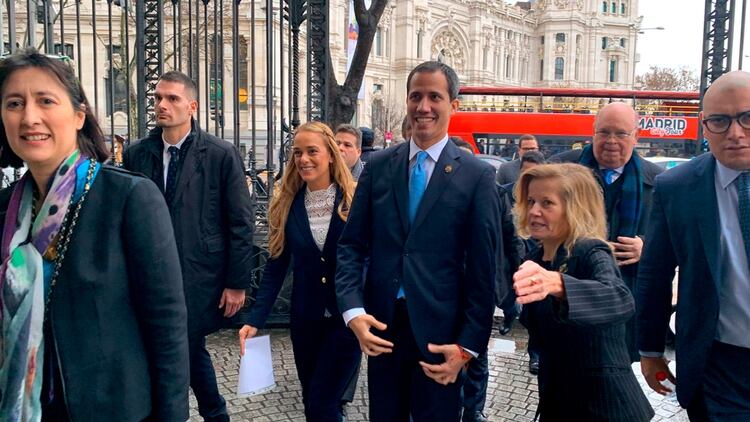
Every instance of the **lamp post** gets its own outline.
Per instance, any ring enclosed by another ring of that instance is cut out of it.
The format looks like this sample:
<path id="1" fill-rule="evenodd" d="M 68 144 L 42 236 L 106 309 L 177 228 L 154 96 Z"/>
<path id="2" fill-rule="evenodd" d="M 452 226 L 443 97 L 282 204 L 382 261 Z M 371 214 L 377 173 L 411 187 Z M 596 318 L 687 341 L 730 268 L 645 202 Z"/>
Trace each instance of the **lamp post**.
<path id="1" fill-rule="evenodd" d="M 635 83 L 636 67 L 639 61 L 640 61 L 637 50 L 637 42 L 639 34 L 643 34 L 647 31 L 662 31 L 666 28 L 662 26 L 650 27 L 640 27 L 640 23 L 635 23 L 630 25 L 630 27 L 634 32 L 634 38 L 633 49 L 634 53 L 633 76 L 633 83 Z"/>

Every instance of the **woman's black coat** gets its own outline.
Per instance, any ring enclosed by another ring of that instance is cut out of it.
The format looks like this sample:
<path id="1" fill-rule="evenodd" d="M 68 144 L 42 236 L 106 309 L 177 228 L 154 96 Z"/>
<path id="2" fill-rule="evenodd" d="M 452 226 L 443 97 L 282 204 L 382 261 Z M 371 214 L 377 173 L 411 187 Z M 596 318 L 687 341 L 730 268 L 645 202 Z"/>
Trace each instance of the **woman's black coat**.
<path id="1" fill-rule="evenodd" d="M 546 264 L 542 261 L 543 251 L 540 247 L 531 251 L 527 258 L 553 271 L 561 271 L 566 298 L 562 301 L 549 297 L 542 301 L 524 305 L 521 320 L 540 345 L 539 393 L 541 421 L 634 422 L 649 421 L 654 414 L 632 371 L 625 338 L 625 323 L 634 314 L 634 303 L 631 293 L 624 283 L 608 245 L 601 240 L 581 239 L 573 247 L 567 258 L 565 248 L 561 246 L 554 261 Z"/>
<path id="2" fill-rule="evenodd" d="M 184 421 L 189 417 L 188 404 L 189 369 L 188 359 L 186 313 L 180 266 L 169 214 L 163 196 L 151 181 L 122 170 L 103 165 L 85 199 L 52 295 L 50 314 L 68 413 L 72 421 L 140 421 L 146 419 L 156 421 Z M 0 234 L 4 224 L 12 187 L 0 192 Z"/>

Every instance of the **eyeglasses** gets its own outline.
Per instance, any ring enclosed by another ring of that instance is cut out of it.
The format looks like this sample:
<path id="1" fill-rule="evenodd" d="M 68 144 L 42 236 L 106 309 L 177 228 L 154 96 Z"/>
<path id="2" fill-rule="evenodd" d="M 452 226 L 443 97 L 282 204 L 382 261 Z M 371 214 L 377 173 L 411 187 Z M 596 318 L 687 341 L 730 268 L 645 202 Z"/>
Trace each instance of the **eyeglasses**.
<path id="1" fill-rule="evenodd" d="M 595 137 L 601 140 L 607 140 L 612 137 L 616 138 L 618 140 L 625 140 L 633 135 L 636 129 L 629 132 L 620 131 L 616 132 L 600 131 L 595 131 Z"/>
<path id="2" fill-rule="evenodd" d="M 733 120 L 736 120 L 740 127 L 747 130 L 750 130 L 750 109 L 734 116 L 724 115 L 713 115 L 702 120 L 707 130 L 713 133 L 720 134 L 727 132 L 730 128 Z"/>

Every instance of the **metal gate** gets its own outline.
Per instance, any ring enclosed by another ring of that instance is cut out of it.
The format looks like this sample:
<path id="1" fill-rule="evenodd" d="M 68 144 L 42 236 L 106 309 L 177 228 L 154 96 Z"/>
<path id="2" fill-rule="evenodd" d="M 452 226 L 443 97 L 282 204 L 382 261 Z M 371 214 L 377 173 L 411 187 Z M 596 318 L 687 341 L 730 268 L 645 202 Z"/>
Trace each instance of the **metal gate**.
<path id="1" fill-rule="evenodd" d="M 199 88 L 199 112 L 196 118 L 203 129 L 234 143 L 247 158 L 249 184 L 256 203 L 256 265 L 252 285 L 257 287 L 267 255 L 267 210 L 275 179 L 282 171 L 291 132 L 300 124 L 302 113 L 308 119 L 325 120 L 328 53 L 328 0 L 109 0 L 6 0 L 0 10 L 0 55 L 9 54 L 22 47 L 31 46 L 71 62 L 111 145 L 113 161 L 117 162 L 130 140 L 143 137 L 154 123 L 154 88 L 160 74 L 169 70 L 180 70 L 195 80 Z M 269 322 L 286 322 L 289 310 L 289 287 L 287 282 Z M 299 98 L 306 95 L 307 101 L 301 104 Z M 304 69 L 299 62 L 306 58 Z M 301 78 L 308 82 L 301 87 Z"/>

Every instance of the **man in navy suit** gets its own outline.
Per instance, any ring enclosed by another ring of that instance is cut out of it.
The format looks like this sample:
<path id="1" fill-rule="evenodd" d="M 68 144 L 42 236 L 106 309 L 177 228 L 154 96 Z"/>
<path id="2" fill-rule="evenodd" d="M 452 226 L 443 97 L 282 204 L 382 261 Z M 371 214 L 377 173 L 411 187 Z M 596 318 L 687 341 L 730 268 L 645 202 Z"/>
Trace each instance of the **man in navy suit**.
<path id="1" fill-rule="evenodd" d="M 468 361 L 486 350 L 491 330 L 494 307 L 493 286 L 500 217 L 492 167 L 465 153 L 448 140 L 447 129 L 451 115 L 458 109 L 458 78 L 450 66 L 437 62 L 424 62 L 411 71 L 407 81 L 407 115 L 412 127 L 411 141 L 373 154 L 360 178 L 347 224 L 339 242 L 336 287 L 339 307 L 346 323 L 357 336 L 362 351 L 369 356 L 368 371 L 371 421 L 408 421 L 410 414 L 414 421 L 458 421 L 461 413 L 460 389 L 462 377 L 461 370 Z M 366 258 L 369 262 L 364 282 L 361 275 Z"/>
<path id="2" fill-rule="evenodd" d="M 738 71 L 721 76 L 706 92 L 700 117 L 711 151 L 656 178 L 652 215 L 639 270 L 636 294 L 638 345 L 640 351 L 642 372 L 651 388 L 663 394 L 669 391 L 656 380 L 656 373 L 663 372 L 675 383 L 664 358 L 665 332 L 670 315 L 674 269 L 679 266 L 678 295 L 676 328 L 677 396 L 681 405 L 687 408 L 691 421 L 750 421 L 750 270 L 748 262 L 750 254 L 750 73 Z"/>

